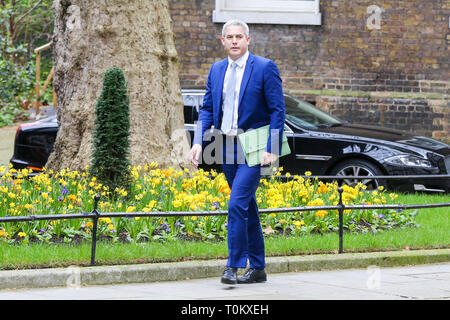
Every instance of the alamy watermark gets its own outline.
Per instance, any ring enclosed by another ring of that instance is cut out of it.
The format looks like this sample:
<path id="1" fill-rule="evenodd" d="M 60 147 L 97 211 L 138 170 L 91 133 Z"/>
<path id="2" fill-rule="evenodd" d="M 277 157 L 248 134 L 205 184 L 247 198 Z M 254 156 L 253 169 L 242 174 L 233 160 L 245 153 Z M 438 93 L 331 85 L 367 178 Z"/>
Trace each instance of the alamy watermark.
<path id="1" fill-rule="evenodd" d="M 81 268 L 76 266 L 69 266 L 67 269 L 68 277 L 66 281 L 66 285 L 68 288 L 72 288 L 77 289 L 81 287 Z"/>
<path id="2" fill-rule="evenodd" d="M 381 15 L 384 10 L 378 6 L 376 5 L 372 5 L 368 7 L 367 6 L 366 13 L 371 15 L 366 19 L 366 25 L 369 30 L 374 30 L 374 29 L 378 30 L 381 29 Z"/>
<path id="3" fill-rule="evenodd" d="M 231 137 L 223 135 L 221 131 L 215 128 L 206 130 L 202 140 L 203 148 L 199 160 L 199 164 L 213 165 L 214 164 L 245 164 L 246 162 L 245 155 L 239 140 L 238 136 L 245 131 L 241 129 L 237 129 L 237 136 Z M 251 146 L 255 150 L 262 145 L 266 147 L 270 144 L 270 152 L 274 154 L 280 154 L 280 131 L 276 129 L 271 129 L 269 136 L 263 135 L 256 137 L 255 141 L 251 141 L 251 143 L 257 143 Z M 274 162 L 272 163 L 270 167 L 261 167 L 261 175 L 268 175 L 274 172 L 270 169 L 279 166 L 279 158 Z M 196 123 L 194 132 L 198 131 L 197 135 L 201 135 L 201 121 Z M 184 129 L 174 130 L 173 135 L 177 136 L 181 133 L 178 130 L 185 132 Z M 191 138 L 190 134 L 186 134 L 188 144 L 191 145 Z"/>
<path id="4" fill-rule="evenodd" d="M 379 267 L 375 265 L 370 265 L 372 266 L 368 266 L 366 271 L 368 275 L 368 277 L 366 283 L 368 289 L 373 290 L 380 289 L 381 287 L 381 271 Z"/>

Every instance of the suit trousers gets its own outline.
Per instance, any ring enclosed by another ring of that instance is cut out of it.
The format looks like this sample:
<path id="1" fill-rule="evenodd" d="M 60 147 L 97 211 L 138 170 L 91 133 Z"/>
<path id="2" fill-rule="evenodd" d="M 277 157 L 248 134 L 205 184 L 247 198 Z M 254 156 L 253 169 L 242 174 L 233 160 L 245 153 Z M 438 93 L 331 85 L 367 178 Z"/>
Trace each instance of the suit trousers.
<path id="1" fill-rule="evenodd" d="M 222 168 L 231 191 L 228 207 L 228 220 L 227 224 L 228 236 L 228 247 L 229 255 L 226 267 L 246 268 L 248 259 L 251 268 L 260 269 L 265 269 L 265 254 L 264 241 L 255 194 L 260 182 L 261 175 L 260 166 L 249 167 L 246 163 L 240 144 L 235 140 L 224 139 L 223 161 Z"/>

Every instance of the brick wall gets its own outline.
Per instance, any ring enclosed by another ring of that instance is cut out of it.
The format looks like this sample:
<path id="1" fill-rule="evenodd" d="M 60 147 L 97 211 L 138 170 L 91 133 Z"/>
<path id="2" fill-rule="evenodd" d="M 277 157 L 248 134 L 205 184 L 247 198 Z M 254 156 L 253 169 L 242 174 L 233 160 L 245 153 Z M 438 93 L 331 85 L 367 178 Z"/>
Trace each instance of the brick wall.
<path id="1" fill-rule="evenodd" d="M 285 91 L 313 102 L 319 107 L 352 122 L 374 124 L 413 132 L 445 140 L 450 138 L 450 107 L 448 97 L 450 86 L 449 50 L 450 38 L 449 20 L 450 12 L 450 1 L 422 0 L 321 0 L 322 26 L 274 25 L 250 25 L 251 41 L 250 52 L 273 59 L 279 67 Z M 203 87 L 211 64 L 225 57 L 219 38 L 223 24 L 212 24 L 212 14 L 215 4 L 213 0 L 169 0 L 180 63 L 180 79 L 182 87 Z M 368 30 L 367 23 L 370 15 L 366 10 L 371 4 L 382 8 L 380 29 Z"/>

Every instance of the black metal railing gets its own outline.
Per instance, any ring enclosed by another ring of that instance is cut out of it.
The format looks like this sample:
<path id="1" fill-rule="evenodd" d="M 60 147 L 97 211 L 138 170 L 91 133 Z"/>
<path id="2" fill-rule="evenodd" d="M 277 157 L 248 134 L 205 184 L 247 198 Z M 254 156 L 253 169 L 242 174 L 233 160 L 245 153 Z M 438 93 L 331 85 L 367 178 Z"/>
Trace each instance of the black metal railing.
<path id="1" fill-rule="evenodd" d="M 84 212 L 76 214 L 28 215 L 30 216 L 20 216 L 0 217 L 0 223 L 19 222 L 30 222 L 42 220 L 81 219 L 91 218 L 93 221 L 92 244 L 91 249 L 91 266 L 95 265 L 95 261 L 97 237 L 97 226 L 99 218 L 113 218 L 124 217 L 128 218 L 137 217 L 165 217 L 198 216 L 211 216 L 228 215 L 228 210 L 202 211 L 166 211 L 144 212 L 108 212 L 100 213 L 98 210 L 98 204 L 100 196 L 94 196 L 94 208 L 92 212 L 88 213 Z M 328 210 L 337 210 L 339 215 L 339 226 L 338 230 L 339 238 L 339 253 L 343 253 L 343 214 L 345 210 L 355 210 L 362 209 L 366 210 L 381 209 L 403 209 L 401 210 L 445 207 L 450 207 L 450 202 L 425 204 L 404 205 L 400 204 L 395 205 L 391 204 L 379 205 L 344 205 L 342 200 L 343 188 L 338 187 L 339 201 L 337 205 L 327 206 L 308 206 L 283 208 L 265 209 L 259 209 L 259 214 L 281 213 L 303 211 Z M 450 175 L 445 175 L 421 176 L 417 175 L 415 176 L 370 176 L 370 179 L 408 179 L 408 180 L 421 178 L 444 179 L 450 179 Z M 337 180 L 351 179 L 362 180 L 369 178 L 368 176 L 300 176 L 296 176 L 308 179 Z"/>

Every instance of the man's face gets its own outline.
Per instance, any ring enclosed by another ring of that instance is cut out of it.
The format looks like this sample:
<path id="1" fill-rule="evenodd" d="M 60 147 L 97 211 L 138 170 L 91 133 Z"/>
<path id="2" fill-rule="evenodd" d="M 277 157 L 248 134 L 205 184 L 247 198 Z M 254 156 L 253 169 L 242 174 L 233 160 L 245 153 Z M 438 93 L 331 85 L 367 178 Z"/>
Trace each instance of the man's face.
<path id="1" fill-rule="evenodd" d="M 238 25 L 232 25 L 227 27 L 225 33 L 225 37 L 222 36 L 221 39 L 222 43 L 230 58 L 234 61 L 241 57 L 247 52 L 250 41 L 250 37 L 245 35 L 244 29 Z"/>

